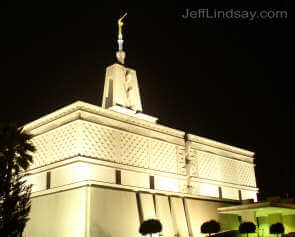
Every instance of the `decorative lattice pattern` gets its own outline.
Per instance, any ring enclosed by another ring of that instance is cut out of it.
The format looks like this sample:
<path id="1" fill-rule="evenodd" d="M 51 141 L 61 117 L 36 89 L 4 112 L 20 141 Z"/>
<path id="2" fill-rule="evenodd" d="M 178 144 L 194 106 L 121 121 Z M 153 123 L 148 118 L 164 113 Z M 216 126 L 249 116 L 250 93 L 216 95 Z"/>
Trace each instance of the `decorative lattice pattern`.
<path id="1" fill-rule="evenodd" d="M 120 158 L 118 150 L 119 150 L 119 146 L 120 132 L 116 130 L 112 129 L 108 129 L 101 126 L 97 126 L 96 124 L 92 123 L 85 122 L 81 122 L 81 135 L 80 140 L 81 154 L 92 157 L 98 157 L 103 160 L 114 161 L 120 162 Z"/>
<path id="2" fill-rule="evenodd" d="M 79 155 L 96 158 L 108 161 L 139 167 L 173 173 L 182 172 L 181 168 L 184 161 L 183 146 L 179 150 L 176 145 L 134 134 L 93 123 L 79 120 L 68 124 L 33 138 L 32 141 L 38 150 L 34 155 L 34 167 L 38 167 L 52 163 L 56 161 Z"/>
<path id="3" fill-rule="evenodd" d="M 150 141 L 150 148 L 151 146 L 150 153 L 150 161 L 149 168 L 157 170 L 165 171 L 169 172 L 174 171 L 172 172 L 177 173 L 177 164 L 176 147 L 175 145 L 164 142 L 158 141 Z"/>
<path id="4" fill-rule="evenodd" d="M 250 164 L 232 159 L 228 159 L 215 154 L 210 153 L 202 151 L 195 151 L 195 161 L 193 161 L 193 165 L 191 174 L 198 177 L 208 179 L 225 182 L 232 183 L 249 186 L 256 186 L 255 175 L 254 168 Z"/>
<path id="5" fill-rule="evenodd" d="M 92 123 L 82 122 L 82 129 L 83 139 L 81 143 L 83 144 L 83 155 L 90 156 L 115 162 L 134 166 L 175 173 L 177 173 L 177 162 L 176 145 L 170 144 L 165 142 L 149 139 L 145 137 L 117 130 Z"/>
<path id="6" fill-rule="evenodd" d="M 85 121 L 78 120 L 64 125 L 33 138 L 32 141 L 38 150 L 34 154 L 34 163 L 32 168 L 40 167 L 46 165 L 74 156 L 80 155 L 133 166 L 184 175 L 190 175 L 196 177 L 247 186 L 256 187 L 255 173 L 253 165 L 236 160 L 227 158 L 211 153 L 194 149 L 189 149 L 187 158 L 190 162 L 190 166 L 185 165 L 185 152 L 184 147 L 155 139 L 148 138 L 143 136 Z"/>
<path id="7" fill-rule="evenodd" d="M 249 186 L 251 186 L 256 187 L 256 183 L 255 172 L 254 167 L 249 165 L 239 165 L 237 168 L 241 170 L 238 172 L 238 177 L 239 183 L 243 183 Z"/>
<path id="8" fill-rule="evenodd" d="M 46 133 L 32 138 L 32 143 L 37 148 L 35 153 L 33 155 L 34 162 L 31 168 L 34 168 L 43 166 L 72 156 L 77 154 L 77 150 L 78 126 L 77 122 L 72 122 L 50 131 Z"/>
<path id="9" fill-rule="evenodd" d="M 148 168 L 149 164 L 149 146 L 148 139 L 143 138 L 143 137 L 133 135 L 131 134 L 124 133 L 120 134 L 120 147 L 122 163 L 130 165 L 139 167 Z"/>

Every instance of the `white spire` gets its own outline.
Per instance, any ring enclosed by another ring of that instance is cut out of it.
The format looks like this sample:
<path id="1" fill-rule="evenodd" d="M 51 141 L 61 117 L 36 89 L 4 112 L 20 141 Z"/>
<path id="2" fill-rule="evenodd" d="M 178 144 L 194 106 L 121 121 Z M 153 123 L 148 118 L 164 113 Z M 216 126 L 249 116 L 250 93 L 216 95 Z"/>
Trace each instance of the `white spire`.
<path id="1" fill-rule="evenodd" d="M 125 57 L 125 53 L 123 50 L 123 39 L 122 28 L 123 24 L 122 20 L 127 14 L 126 12 L 118 21 L 118 51 L 116 52 L 116 56 L 119 63 L 116 63 L 106 68 L 105 84 L 103 96 L 102 107 L 106 109 L 112 110 L 133 117 L 143 120 L 155 123 L 157 122 L 157 118 L 147 115 L 142 113 L 142 106 L 139 88 L 137 78 L 136 71 L 130 68 L 125 67 L 124 62 Z"/>

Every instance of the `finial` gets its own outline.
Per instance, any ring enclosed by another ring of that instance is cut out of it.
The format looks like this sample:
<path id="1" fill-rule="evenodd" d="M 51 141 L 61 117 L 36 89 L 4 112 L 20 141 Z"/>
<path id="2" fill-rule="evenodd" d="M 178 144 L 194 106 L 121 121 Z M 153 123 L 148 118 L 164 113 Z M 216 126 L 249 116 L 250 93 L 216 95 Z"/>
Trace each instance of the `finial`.
<path id="1" fill-rule="evenodd" d="M 119 49 L 116 54 L 117 60 L 122 64 L 124 64 L 125 56 L 125 52 L 123 50 L 123 36 L 122 32 L 123 22 L 122 20 L 126 17 L 127 13 L 125 13 L 122 17 L 118 19 L 118 43 Z"/>

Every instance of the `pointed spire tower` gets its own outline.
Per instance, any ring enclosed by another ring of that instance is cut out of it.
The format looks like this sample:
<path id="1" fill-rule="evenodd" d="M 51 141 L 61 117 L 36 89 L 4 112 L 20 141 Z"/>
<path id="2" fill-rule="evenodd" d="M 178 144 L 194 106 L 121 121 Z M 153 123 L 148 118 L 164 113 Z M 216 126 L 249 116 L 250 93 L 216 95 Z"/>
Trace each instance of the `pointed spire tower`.
<path id="1" fill-rule="evenodd" d="M 118 62 L 106 68 L 106 73 L 104 90 L 103 97 L 102 107 L 108 109 L 142 119 L 151 122 L 156 122 L 157 118 L 147 115 L 142 113 L 142 107 L 140 95 L 136 73 L 136 71 L 130 68 L 124 66 L 126 54 L 123 49 L 123 34 L 122 30 L 123 24 L 123 20 L 127 14 L 126 12 L 118 21 L 118 50 L 116 53 L 116 57 Z"/>

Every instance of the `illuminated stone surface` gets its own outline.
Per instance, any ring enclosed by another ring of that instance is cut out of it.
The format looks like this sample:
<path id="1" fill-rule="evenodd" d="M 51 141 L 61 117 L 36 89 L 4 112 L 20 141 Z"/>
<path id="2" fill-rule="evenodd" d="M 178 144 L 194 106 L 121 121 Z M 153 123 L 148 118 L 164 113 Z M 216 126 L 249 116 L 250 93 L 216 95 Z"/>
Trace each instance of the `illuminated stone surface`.
<path id="1" fill-rule="evenodd" d="M 85 224 L 86 220 L 86 188 L 80 188 L 78 189 L 68 190 L 64 192 L 54 193 L 47 195 L 40 196 L 32 198 L 32 208 L 30 214 L 30 219 L 26 227 L 25 231 L 24 236 L 33 236 L 51 237 L 53 236 L 58 237 L 62 237 L 69 236 L 78 237 L 85 236 L 86 228 Z"/>
<path id="2" fill-rule="evenodd" d="M 131 192 L 124 192 L 116 190 L 99 188 L 92 187 L 90 190 L 91 193 L 90 198 L 89 217 L 88 236 L 121 236 L 123 237 L 138 236 L 139 220 L 137 207 L 136 202 L 136 197 L 135 193 Z"/>
<path id="3" fill-rule="evenodd" d="M 135 71 L 122 65 L 115 64 L 107 68 L 104 94 L 102 107 L 79 101 L 58 110 L 26 125 L 24 130 L 33 134 L 32 142 L 38 148 L 34 156 L 34 164 L 30 167 L 28 181 L 34 184 L 31 218 L 26 229 L 26 234 L 31 237 L 48 236 L 139 236 L 138 231 L 141 221 L 151 218 L 159 218 L 163 225 L 162 235 L 172 237 L 176 234 L 187 237 L 191 235 L 198 236 L 201 223 L 215 217 L 221 221 L 223 230 L 238 228 L 237 216 L 221 218 L 217 211 L 218 207 L 238 204 L 240 199 L 256 199 L 257 191 L 253 159 L 254 153 L 248 151 L 157 124 L 157 119 L 139 112 L 142 108 L 137 79 Z"/>
<path id="4" fill-rule="evenodd" d="M 107 108 L 117 105 L 127 108 L 129 108 L 135 111 L 142 111 L 142 107 L 137 79 L 136 72 L 135 70 L 131 69 L 119 64 L 114 64 L 106 68 L 105 88 L 104 86 L 103 102 L 102 107 Z"/>
<path id="5" fill-rule="evenodd" d="M 143 221 L 150 219 L 154 219 L 156 218 L 154 202 L 153 197 L 153 195 L 144 193 L 140 193 L 139 195 L 140 203 L 142 214 Z"/>
<path id="6" fill-rule="evenodd" d="M 178 233 L 180 236 L 187 237 L 189 236 L 188 224 L 187 223 L 184 206 L 183 205 L 183 199 L 181 198 L 172 197 L 171 200 L 171 210 L 176 233 Z"/>
<path id="7" fill-rule="evenodd" d="M 167 236 L 174 236 L 175 232 L 176 233 L 173 226 L 173 222 L 170 208 L 169 201 L 167 196 L 160 195 L 156 195 L 155 197 L 156 209 L 157 216 L 160 221 L 162 225 L 162 235 Z"/>
<path id="8" fill-rule="evenodd" d="M 125 205 L 133 207 L 133 219 L 128 218 L 133 227 L 120 236 L 130 236 L 137 232 L 141 218 L 154 217 L 161 218 L 166 229 L 162 231 L 165 236 L 173 236 L 176 232 L 181 236 L 189 236 L 189 222 L 195 223 L 196 227 L 200 225 L 200 220 L 206 220 L 207 214 L 197 221 L 191 211 L 208 204 L 201 204 L 197 202 L 189 201 L 185 211 L 182 199 L 207 198 L 215 199 L 214 207 L 209 210 L 208 218 L 216 216 L 216 208 L 223 205 L 218 201 L 221 187 L 222 198 L 235 200 L 239 200 L 239 189 L 243 199 L 256 198 L 257 191 L 254 171 L 253 154 L 233 147 L 192 135 L 186 135 L 190 138 L 186 141 L 184 132 L 170 128 L 118 112 L 105 109 L 79 101 L 35 121 L 25 126 L 25 129 L 34 135 L 32 141 L 37 148 L 28 180 L 34 184 L 33 191 L 34 198 L 31 219 L 26 230 L 29 236 L 39 236 L 40 230 L 38 226 L 42 220 L 45 226 L 48 216 L 39 210 L 58 212 L 71 223 L 75 223 L 77 217 L 66 212 L 60 213 L 62 209 L 57 210 L 58 205 L 49 203 L 65 203 L 68 198 L 68 193 L 72 185 L 81 185 L 81 189 L 90 185 L 96 185 L 102 197 L 82 191 L 79 195 L 85 200 L 96 198 L 95 207 L 100 201 L 120 202 L 124 200 Z M 55 236 L 65 236 L 65 233 L 81 233 L 82 229 L 86 234 L 78 236 L 94 236 L 98 234 L 115 234 L 117 230 L 111 230 L 111 217 L 97 224 L 101 219 L 94 210 L 103 206 L 91 209 L 86 200 L 84 204 L 71 203 L 64 206 L 71 212 L 77 208 L 76 212 L 86 212 L 92 220 L 85 221 L 92 224 L 76 230 L 67 230 L 67 225 L 63 226 L 56 225 Z M 127 216 L 123 212 L 117 213 L 110 207 L 104 211 L 109 212 L 116 216 L 118 223 Z M 118 200 L 107 198 L 110 191 L 105 191 L 109 186 L 117 196 Z M 121 178 L 120 183 L 116 185 L 116 170 L 121 170 Z M 162 199 L 152 197 L 154 190 L 164 195 Z M 50 221 L 44 229 L 49 231 L 56 222 Z M 51 210 L 44 210 L 48 207 L 42 202 L 48 202 Z M 150 176 L 153 176 L 153 187 L 150 186 Z M 47 172 L 50 172 L 50 185 L 48 183 Z M 135 191 L 140 193 L 138 204 Z M 163 219 L 164 213 L 168 216 L 167 221 Z M 189 160 L 189 169 L 185 159 Z M 142 207 L 142 213 L 137 211 Z M 175 195 L 180 197 L 169 197 Z M 38 204 L 42 206 L 37 209 Z M 60 190 L 57 195 L 56 190 Z"/>
<path id="9" fill-rule="evenodd" d="M 190 231 L 193 236 L 206 236 L 200 233 L 200 231 L 201 225 L 205 222 L 209 220 L 216 220 L 222 224 L 222 229 L 225 230 L 235 229 L 239 224 L 236 216 L 230 216 L 219 214 L 216 211 L 218 207 L 221 207 L 229 205 L 223 202 L 215 202 L 202 200 L 186 199 L 185 198 L 185 203 L 186 207 L 187 215 L 188 222 L 191 229 Z"/>
<path id="10" fill-rule="evenodd" d="M 252 154 L 241 151 L 236 148 L 229 149 L 227 145 L 219 143 L 214 147 L 198 136 L 188 135 L 198 139 L 198 142 L 189 140 L 185 143 L 183 132 L 148 122 L 122 114 L 104 109 L 81 102 L 77 102 L 60 110 L 60 113 L 53 113 L 27 125 L 25 129 L 35 135 L 32 141 L 37 148 L 37 152 L 34 155 L 33 173 L 44 166 L 57 164 L 62 161 L 66 161 L 74 157 L 84 157 L 109 162 L 108 166 L 127 165 L 129 169 L 140 168 L 143 173 L 149 174 L 153 171 L 158 171 L 164 176 L 174 174 L 177 179 L 187 176 L 191 177 L 192 194 L 218 197 L 218 187 L 224 187 L 224 197 L 238 199 L 238 190 L 242 191 L 242 198 L 255 198 L 257 191 Z M 191 161 L 191 168 L 187 174 L 185 159 Z M 177 190 L 187 192 L 184 187 Z M 174 187 L 172 191 L 177 191 Z"/>

